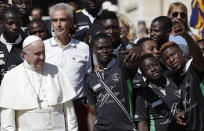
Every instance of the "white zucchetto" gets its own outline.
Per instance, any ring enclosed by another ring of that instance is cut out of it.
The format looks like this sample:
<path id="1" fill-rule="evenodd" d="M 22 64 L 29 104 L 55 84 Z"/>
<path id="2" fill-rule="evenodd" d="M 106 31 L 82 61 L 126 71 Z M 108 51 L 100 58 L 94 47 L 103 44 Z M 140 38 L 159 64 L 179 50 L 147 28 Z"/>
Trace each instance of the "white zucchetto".
<path id="1" fill-rule="evenodd" d="M 23 42 L 23 49 L 27 46 L 31 44 L 36 41 L 41 40 L 43 40 L 39 37 L 34 35 L 29 35 L 31 36 L 26 37 L 24 41 Z"/>

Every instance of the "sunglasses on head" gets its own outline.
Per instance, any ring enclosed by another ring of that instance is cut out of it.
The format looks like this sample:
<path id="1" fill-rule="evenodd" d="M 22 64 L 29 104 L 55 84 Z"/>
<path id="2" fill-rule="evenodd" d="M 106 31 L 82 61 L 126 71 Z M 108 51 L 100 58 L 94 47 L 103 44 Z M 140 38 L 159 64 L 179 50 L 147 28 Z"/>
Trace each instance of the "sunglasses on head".
<path id="1" fill-rule="evenodd" d="M 177 17 L 180 13 L 180 17 L 182 18 L 186 18 L 187 14 L 186 16 L 186 13 L 182 12 L 173 12 L 172 15 L 173 17 Z"/>

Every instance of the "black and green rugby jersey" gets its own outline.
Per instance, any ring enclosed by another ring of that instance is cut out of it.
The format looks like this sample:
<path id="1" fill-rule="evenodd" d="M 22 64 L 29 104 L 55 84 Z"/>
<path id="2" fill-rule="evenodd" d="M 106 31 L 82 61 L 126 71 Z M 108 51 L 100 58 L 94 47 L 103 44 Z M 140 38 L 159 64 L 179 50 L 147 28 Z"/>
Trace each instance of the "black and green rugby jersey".
<path id="1" fill-rule="evenodd" d="M 203 71 L 198 71 L 190 61 L 190 60 L 187 62 L 191 64 L 187 67 L 184 68 L 186 68 L 186 72 L 183 74 L 179 76 L 175 74 L 173 76 L 175 82 L 176 80 L 179 86 L 182 90 L 182 93 L 183 105 L 185 109 L 186 113 L 186 121 L 188 130 L 193 131 L 204 131 L 204 100 L 202 83 L 201 83 L 203 79 L 204 73 Z M 187 63 L 186 65 L 188 65 Z"/>
<path id="2" fill-rule="evenodd" d="M 87 95 L 88 105 L 97 107 L 96 108 L 96 122 L 93 130 L 96 131 L 130 131 L 133 129 L 132 124 L 128 119 L 124 112 L 123 111 L 115 101 L 109 94 L 104 87 L 104 86 L 100 81 L 99 79 L 102 79 L 120 101 L 126 109 L 130 114 L 130 116 L 132 111 L 131 108 L 131 95 L 130 97 L 131 91 L 131 83 L 128 77 L 127 70 L 125 64 L 119 60 L 117 56 L 117 60 L 113 58 L 104 70 L 100 70 L 96 73 L 94 72 L 87 77 L 86 82 L 86 91 Z"/>
<path id="3" fill-rule="evenodd" d="M 148 124 L 149 128 L 150 131 L 177 131 L 177 130 L 181 131 L 186 129 L 182 127 L 176 123 L 175 115 L 180 111 L 183 110 L 181 89 L 178 88 L 174 83 L 174 82 L 169 79 L 167 79 L 167 83 L 166 85 L 162 87 L 158 87 L 155 85 L 151 83 L 147 84 L 146 87 L 140 87 L 143 88 L 138 95 L 136 102 L 136 107 L 135 120 L 139 122 L 140 121 L 144 121 Z"/>

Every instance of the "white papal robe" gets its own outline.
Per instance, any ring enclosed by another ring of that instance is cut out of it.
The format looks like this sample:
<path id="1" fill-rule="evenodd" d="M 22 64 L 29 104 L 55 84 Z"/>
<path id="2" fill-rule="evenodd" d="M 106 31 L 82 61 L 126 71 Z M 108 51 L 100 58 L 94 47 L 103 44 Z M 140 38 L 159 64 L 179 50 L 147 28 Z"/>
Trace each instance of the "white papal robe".
<path id="1" fill-rule="evenodd" d="M 14 130 L 23 131 L 78 131 L 78 125 L 72 101 L 76 94 L 70 83 L 67 79 L 63 71 L 59 68 L 57 66 L 45 63 L 42 69 L 37 71 L 33 70 L 25 60 L 24 62 L 13 69 L 6 74 L 5 75 L 0 88 L 0 106 L 2 110 L 1 113 L 1 127 L 9 131 L 16 131 Z M 36 100 L 39 95 L 40 101 Z"/>

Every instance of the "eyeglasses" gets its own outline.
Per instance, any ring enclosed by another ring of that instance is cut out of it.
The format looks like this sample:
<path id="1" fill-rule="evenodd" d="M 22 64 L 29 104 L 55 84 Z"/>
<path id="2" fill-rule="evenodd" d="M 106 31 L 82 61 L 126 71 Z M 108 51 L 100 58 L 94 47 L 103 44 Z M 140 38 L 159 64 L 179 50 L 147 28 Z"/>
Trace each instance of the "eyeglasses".
<path id="1" fill-rule="evenodd" d="M 186 18 L 187 14 L 183 12 L 173 12 L 172 15 L 173 17 L 177 17 L 180 13 L 180 17 L 182 18 Z"/>

